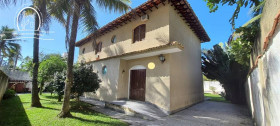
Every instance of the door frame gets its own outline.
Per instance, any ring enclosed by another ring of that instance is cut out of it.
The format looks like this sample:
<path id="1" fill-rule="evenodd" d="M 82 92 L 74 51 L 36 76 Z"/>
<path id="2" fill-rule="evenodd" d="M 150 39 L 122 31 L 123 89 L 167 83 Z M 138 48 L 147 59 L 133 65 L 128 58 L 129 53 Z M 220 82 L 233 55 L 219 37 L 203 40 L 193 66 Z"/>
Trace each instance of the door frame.
<path id="1" fill-rule="evenodd" d="M 131 70 L 141 70 L 141 69 L 144 69 L 147 70 L 145 66 L 142 65 L 135 65 L 135 66 L 133 66 L 132 68 L 129 69 L 129 75 L 128 75 L 128 101 L 130 99 L 130 76 L 131 76 Z M 145 83 L 145 87 L 146 87 L 146 83 Z M 146 91 L 145 91 L 145 95 L 146 95 Z M 146 79 L 146 78 L 145 78 Z M 146 90 L 146 89 L 145 89 Z"/>

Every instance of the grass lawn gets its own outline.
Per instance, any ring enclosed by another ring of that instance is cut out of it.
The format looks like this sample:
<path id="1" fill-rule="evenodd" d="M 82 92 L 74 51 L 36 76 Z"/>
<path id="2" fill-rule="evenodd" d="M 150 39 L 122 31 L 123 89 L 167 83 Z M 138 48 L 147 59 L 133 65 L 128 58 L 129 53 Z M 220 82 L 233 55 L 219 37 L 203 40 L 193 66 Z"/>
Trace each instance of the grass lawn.
<path id="1" fill-rule="evenodd" d="M 59 113 L 62 106 L 62 102 L 57 102 L 56 97 L 49 94 L 43 94 L 43 96 L 40 96 L 42 105 L 45 107 L 41 108 L 34 108 L 30 107 L 31 103 L 31 94 L 23 94 L 6 100 L 2 100 L 0 104 L 0 126 L 58 126 L 80 126 L 105 125 L 122 126 L 126 126 L 127 124 L 119 120 L 111 118 L 107 116 L 89 109 L 90 105 L 85 103 L 79 102 L 71 101 L 71 113 L 73 117 L 63 119 L 56 117 Z"/>
<path id="2" fill-rule="evenodd" d="M 225 102 L 229 103 L 229 101 L 226 101 L 224 98 L 217 94 L 205 93 L 204 92 L 204 96 L 211 99 L 208 100 L 212 101 L 221 102 Z"/>

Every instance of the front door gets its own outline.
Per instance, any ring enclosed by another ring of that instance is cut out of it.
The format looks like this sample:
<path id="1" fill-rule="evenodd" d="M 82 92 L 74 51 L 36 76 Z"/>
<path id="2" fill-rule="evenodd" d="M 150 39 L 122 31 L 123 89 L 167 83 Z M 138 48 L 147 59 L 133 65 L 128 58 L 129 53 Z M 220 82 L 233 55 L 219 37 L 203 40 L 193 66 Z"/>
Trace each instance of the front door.
<path id="1" fill-rule="evenodd" d="M 145 96 L 146 80 L 146 70 L 144 69 L 141 69 L 137 70 L 131 70 L 130 75 L 130 94 L 129 98 L 133 100 L 144 101 L 145 101 Z"/>

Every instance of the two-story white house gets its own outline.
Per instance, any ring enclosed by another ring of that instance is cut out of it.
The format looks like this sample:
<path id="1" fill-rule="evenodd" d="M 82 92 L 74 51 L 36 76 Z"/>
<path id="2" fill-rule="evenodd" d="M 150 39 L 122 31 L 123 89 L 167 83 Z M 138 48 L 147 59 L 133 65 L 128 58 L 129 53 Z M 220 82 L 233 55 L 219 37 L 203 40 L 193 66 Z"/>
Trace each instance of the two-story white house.
<path id="1" fill-rule="evenodd" d="M 84 62 L 93 66 L 95 72 L 97 72 L 102 81 L 101 86 L 95 94 L 90 92 L 83 94 L 87 97 L 105 101 L 112 101 L 122 99 L 143 101 L 151 103 L 164 110 L 168 113 L 172 113 L 190 106 L 204 100 L 201 66 L 201 43 L 210 41 L 210 39 L 188 2 L 184 0 L 149 0 L 138 7 L 118 18 L 101 28 L 96 32 L 77 42 L 76 46 L 80 48 L 78 62 Z"/>

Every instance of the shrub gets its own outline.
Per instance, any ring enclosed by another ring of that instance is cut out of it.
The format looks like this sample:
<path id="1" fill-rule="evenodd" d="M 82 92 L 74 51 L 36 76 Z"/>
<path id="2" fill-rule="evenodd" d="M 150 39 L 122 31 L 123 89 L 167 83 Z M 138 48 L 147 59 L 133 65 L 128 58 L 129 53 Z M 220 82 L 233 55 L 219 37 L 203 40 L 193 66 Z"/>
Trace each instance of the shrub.
<path id="1" fill-rule="evenodd" d="M 8 91 L 7 89 L 4 95 L 3 94 L 3 99 L 7 99 L 11 98 L 15 96 L 16 92 L 13 90 L 8 89 Z"/>
<path id="2" fill-rule="evenodd" d="M 74 70 L 74 83 L 71 89 L 71 93 L 77 98 L 77 101 L 81 95 L 85 92 L 91 92 L 95 93 L 97 89 L 99 89 L 101 81 L 96 73 L 93 72 L 93 69 L 91 65 L 87 65 L 81 64 L 81 66 L 80 66 Z"/>

